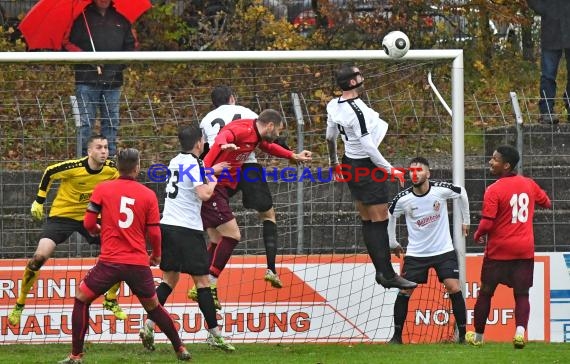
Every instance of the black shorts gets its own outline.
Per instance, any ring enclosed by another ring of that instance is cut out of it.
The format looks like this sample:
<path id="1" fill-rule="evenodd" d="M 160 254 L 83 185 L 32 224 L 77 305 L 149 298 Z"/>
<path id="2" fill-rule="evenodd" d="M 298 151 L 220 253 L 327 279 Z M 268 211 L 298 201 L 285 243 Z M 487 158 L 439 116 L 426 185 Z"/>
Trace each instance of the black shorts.
<path id="1" fill-rule="evenodd" d="M 43 224 L 40 238 L 47 238 L 52 240 L 57 245 L 64 242 L 75 232 L 77 232 L 85 238 L 89 244 L 100 244 L 100 236 L 92 237 L 83 226 L 83 221 L 78 221 L 70 218 L 60 217 L 48 217 L 45 223 Z"/>
<path id="2" fill-rule="evenodd" d="M 446 279 L 459 279 L 459 267 L 456 253 L 455 251 L 451 251 L 439 255 L 426 257 L 421 257 L 405 256 L 401 275 L 408 280 L 418 283 L 427 283 L 428 277 L 428 272 L 430 268 L 434 268 L 440 282 L 442 282 Z"/>
<path id="3" fill-rule="evenodd" d="M 162 257 L 160 267 L 161 271 L 171 271 L 185 273 L 198 276 L 209 274 L 209 259 L 205 239 L 202 231 L 195 230 L 183 227 L 161 224 L 162 246 Z"/>
<path id="4" fill-rule="evenodd" d="M 487 286 L 495 287 L 499 284 L 503 284 L 514 289 L 516 291 L 524 291 L 533 286 L 534 259 L 500 260 L 495 260 L 485 257 L 483 261 L 481 273 L 481 283 Z"/>
<path id="5" fill-rule="evenodd" d="M 133 265 L 104 262 L 98 261 L 95 266 L 88 271 L 81 283 L 81 287 L 86 286 L 92 294 L 94 298 L 98 297 L 109 290 L 115 283 L 123 281 L 128 285 L 131 290 L 137 297 L 145 299 L 156 297 L 154 279 L 149 266 Z"/>
<path id="6" fill-rule="evenodd" d="M 242 201 L 243 207 L 261 212 L 267 211 L 273 207 L 273 202 L 271 193 L 262 166 L 257 163 L 245 163 L 241 168 L 241 175 L 236 190 L 229 190 L 230 198 L 240 190 L 242 193 Z"/>
<path id="7" fill-rule="evenodd" d="M 388 194 L 388 188 L 387 184 L 390 180 L 390 176 L 379 168 L 368 158 L 360 159 L 352 159 L 344 155 L 342 158 L 342 165 L 350 166 L 350 169 L 346 169 L 351 176 L 348 180 L 347 184 L 352 196 L 355 200 L 360 201 L 364 204 L 368 205 L 372 205 L 388 203 L 390 200 Z M 354 175 L 357 168 L 362 169 L 368 169 L 369 173 L 365 176 L 360 176 L 356 179 Z"/>

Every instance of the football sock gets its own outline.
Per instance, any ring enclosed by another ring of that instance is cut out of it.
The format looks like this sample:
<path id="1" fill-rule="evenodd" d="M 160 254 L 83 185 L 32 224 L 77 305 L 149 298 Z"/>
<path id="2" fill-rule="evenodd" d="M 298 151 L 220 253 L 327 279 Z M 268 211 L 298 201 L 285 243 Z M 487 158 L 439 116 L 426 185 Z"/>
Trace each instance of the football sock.
<path id="1" fill-rule="evenodd" d="M 83 302 L 76 298 L 75 297 L 74 305 L 72 313 L 72 355 L 78 355 L 82 353 L 84 349 L 84 344 L 85 336 L 87 332 L 89 325 L 89 309 L 90 305 Z"/>
<path id="2" fill-rule="evenodd" d="M 23 275 L 23 279 L 21 284 L 21 288 L 17 300 L 17 304 L 21 305 L 25 305 L 26 300 L 27 296 L 34 284 L 37 280 L 39 276 L 39 270 L 32 270 L 26 265 Z"/>
<path id="3" fill-rule="evenodd" d="M 474 325 L 476 333 L 483 334 L 485 329 L 486 321 L 488 317 L 490 311 L 491 301 L 492 295 L 481 290 L 477 299 L 474 309 Z"/>
<path id="4" fill-rule="evenodd" d="M 118 296 L 118 293 L 120 288 L 121 282 L 118 282 L 112 286 L 105 294 L 105 299 L 110 300 L 116 300 Z"/>
<path id="5" fill-rule="evenodd" d="M 267 268 L 271 270 L 274 273 L 276 273 L 276 269 L 275 265 L 276 263 L 277 247 L 277 227 L 276 223 L 270 220 L 263 220 L 263 238 L 266 252 L 267 264 Z"/>
<path id="6" fill-rule="evenodd" d="M 457 291 L 459 292 L 449 294 L 452 305 L 453 312 L 454 314 L 458 329 L 458 333 L 460 338 L 464 338 L 466 333 L 466 306 L 465 301 L 462 295 L 462 291 Z"/>
<path id="7" fill-rule="evenodd" d="M 218 326 L 216 315 L 216 310 L 210 287 L 204 288 L 197 288 L 198 298 L 198 303 L 200 310 L 204 316 L 208 329 L 212 329 Z"/>
<path id="8" fill-rule="evenodd" d="M 238 240 L 228 237 L 224 236 L 221 241 L 218 245 L 216 249 L 214 254 L 213 261 L 210 267 L 210 274 L 215 277 L 219 277 L 225 266 L 231 257 L 233 251 L 239 242 Z"/>
<path id="9" fill-rule="evenodd" d="M 517 326 L 516 329 L 515 336 L 522 335 L 520 336 L 524 336 L 525 335 L 525 331 L 526 331 L 524 327 L 521 326 Z"/>
<path id="10" fill-rule="evenodd" d="M 476 331 L 475 337 L 475 341 L 478 342 L 483 342 L 484 334 L 482 333 L 477 333 Z"/>
<path id="11" fill-rule="evenodd" d="M 151 311 L 147 311 L 149 317 L 160 329 L 168 338 L 171 342 L 174 349 L 176 351 L 182 346 L 182 342 L 174 325 L 173 321 L 166 310 L 164 309 L 162 305 L 159 305 Z"/>
<path id="12" fill-rule="evenodd" d="M 207 249 L 208 253 L 209 263 L 208 261 L 209 266 L 211 266 L 213 262 L 213 259 L 214 255 L 217 245 L 217 243 L 211 242 L 208 245 Z"/>
<path id="13" fill-rule="evenodd" d="M 367 250 L 376 269 L 376 271 L 382 273 L 385 279 L 392 279 L 395 275 L 391 262 L 391 255 L 389 245 L 389 241 L 387 229 L 388 224 L 388 220 L 375 222 L 363 220 L 363 237 Z"/>
<path id="14" fill-rule="evenodd" d="M 164 305 L 167 300 L 167 299 L 172 292 L 172 288 L 166 283 L 165 282 L 161 282 L 159 286 L 156 288 L 156 292 L 159 303 L 164 306 Z"/>
<path id="15" fill-rule="evenodd" d="M 394 336 L 400 337 L 402 336 L 403 326 L 406 319 L 409 304 L 410 296 L 406 294 L 398 293 L 394 306 L 394 323 L 395 329 Z"/>
<path id="16" fill-rule="evenodd" d="M 515 305 L 515 322 L 517 327 L 521 327 L 525 328 L 528 324 L 530 312 L 530 308 L 529 297 L 528 293 L 514 293 Z"/>

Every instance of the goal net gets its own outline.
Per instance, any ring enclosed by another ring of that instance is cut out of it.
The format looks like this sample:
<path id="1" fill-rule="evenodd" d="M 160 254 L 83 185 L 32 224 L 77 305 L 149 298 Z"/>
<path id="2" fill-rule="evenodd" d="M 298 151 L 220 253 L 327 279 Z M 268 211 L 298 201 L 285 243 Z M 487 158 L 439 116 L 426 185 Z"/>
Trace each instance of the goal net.
<path id="1" fill-rule="evenodd" d="M 233 343 L 260 342 L 386 342 L 393 335 L 393 305 L 398 290 L 385 290 L 374 281 L 375 272 L 361 238 L 361 224 L 346 185 L 330 179 L 325 139 L 326 103 L 339 92 L 334 82 L 334 72 L 342 62 L 352 61 L 364 72 L 366 93 L 361 97 L 391 125 L 380 151 L 393 165 L 405 167 L 411 158 L 422 154 L 432 163 L 432 178 L 463 184 L 462 51 L 411 51 L 399 62 L 387 59 L 382 51 L 296 51 L 288 52 L 155 52 L 77 54 L 67 53 L 4 53 L 0 73 L 0 141 L 1 229 L 0 252 L 0 343 L 70 342 L 73 299 L 82 277 L 95 262 L 99 249 L 76 234 L 56 248 L 54 256 L 41 270 L 39 279 L 28 296 L 20 325 L 10 325 L 6 317 L 16 302 L 26 262 L 35 252 L 42 223 L 33 221 L 29 212 L 43 169 L 53 163 L 78 157 L 77 109 L 73 105 L 74 81 L 71 63 L 99 64 L 113 62 L 126 64 L 121 100 L 118 147 L 135 147 L 141 151 L 142 171 L 139 180 L 155 191 L 162 206 L 166 184 L 154 181 L 147 172 L 156 164 L 165 164 L 178 153 L 177 128 L 200 120 L 212 107 L 209 93 L 215 85 L 231 85 L 240 104 L 258 112 L 269 107 L 281 112 L 286 122 L 286 136 L 289 147 L 312 150 L 313 162 L 299 169 L 262 154 L 258 157 L 267 169 L 275 168 L 278 181 L 271 182 L 279 236 L 277 270 L 285 286 L 277 290 L 264 281 L 265 255 L 261 225 L 255 211 L 243 209 L 239 194 L 231 200 L 243 238 L 217 284 L 222 310 L 218 312 L 223 334 Z M 431 271 L 429 282 L 416 289 L 411 299 L 404 334 L 404 342 L 439 342 L 453 339 L 454 321 L 446 291 Z M 146 314 L 128 287 L 122 284 L 118 301 L 129 317 L 122 322 L 103 309 L 100 298 L 92 304 L 88 342 L 138 342 L 138 332 Z M 207 336 L 198 304 L 186 298 L 193 281 L 184 275 L 164 306 L 171 313 L 184 342 L 203 342 Z M 465 256 L 464 243 L 455 223 L 453 234 L 462 264 Z M 398 239 L 405 247 L 406 231 L 402 218 L 398 226 Z M 47 212 L 59 185 L 52 185 L 45 207 Z M 441 101 L 428 84 L 428 74 L 443 96 Z M 154 267 L 155 280 L 160 283 L 161 271 Z M 400 188 L 394 183 L 390 192 L 394 197 Z M 157 334 L 157 342 L 167 342 L 165 335 Z M 402 260 L 392 259 L 397 272 Z M 442 103 L 442 99 L 452 100 L 450 108 Z"/>

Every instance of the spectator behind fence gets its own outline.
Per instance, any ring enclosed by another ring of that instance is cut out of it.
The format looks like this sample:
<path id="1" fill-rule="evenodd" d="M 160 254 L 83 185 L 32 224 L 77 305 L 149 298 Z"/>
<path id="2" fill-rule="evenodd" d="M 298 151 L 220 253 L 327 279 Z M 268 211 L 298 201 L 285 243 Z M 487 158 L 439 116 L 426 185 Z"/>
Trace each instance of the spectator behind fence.
<path id="1" fill-rule="evenodd" d="M 556 79 L 558 71 L 558 66 L 564 52 L 566 60 L 567 76 L 566 87 L 563 96 L 564 104 L 567 111 L 568 118 L 570 118 L 570 104 L 569 100 L 570 96 L 570 1 L 566 0 L 527 0 L 528 6 L 541 16 L 541 69 L 539 109 L 540 113 L 538 121 L 545 124 L 555 124 L 559 122 L 559 118 L 554 109 L 554 100 L 556 96 Z"/>
<path id="2" fill-rule="evenodd" d="M 76 95 L 80 114 L 81 124 L 80 131 L 83 156 L 87 154 L 87 141 L 95 124 L 97 109 L 99 109 L 101 125 L 101 133 L 107 137 L 109 144 L 109 156 L 113 157 L 116 152 L 116 139 L 119 126 L 119 111 L 124 65 L 120 64 L 95 65 L 89 64 L 77 64 L 75 68 Z M 75 20 L 66 35 L 63 44 L 64 49 L 68 51 L 133 51 L 136 47 L 136 39 L 129 21 L 115 10 L 111 0 L 93 0 Z"/>

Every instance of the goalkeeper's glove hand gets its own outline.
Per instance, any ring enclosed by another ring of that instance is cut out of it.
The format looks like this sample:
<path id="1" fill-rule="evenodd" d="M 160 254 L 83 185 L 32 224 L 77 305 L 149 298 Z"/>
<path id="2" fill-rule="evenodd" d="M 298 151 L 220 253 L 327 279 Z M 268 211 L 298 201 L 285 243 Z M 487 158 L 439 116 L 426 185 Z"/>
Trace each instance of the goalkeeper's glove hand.
<path id="1" fill-rule="evenodd" d="M 41 204 L 36 201 L 35 200 L 32 204 L 31 208 L 30 210 L 33 218 L 39 221 L 43 219 L 43 215 L 44 211 L 43 208 L 43 204 Z"/>

